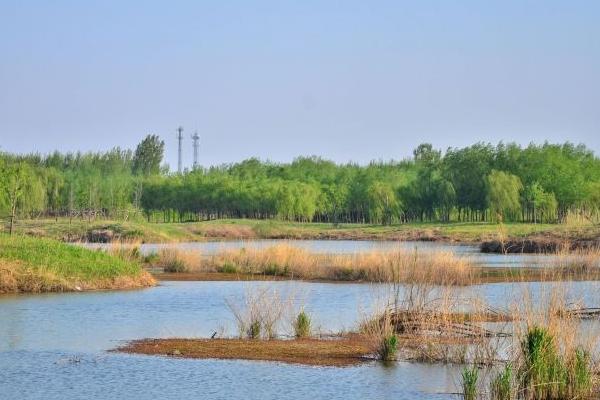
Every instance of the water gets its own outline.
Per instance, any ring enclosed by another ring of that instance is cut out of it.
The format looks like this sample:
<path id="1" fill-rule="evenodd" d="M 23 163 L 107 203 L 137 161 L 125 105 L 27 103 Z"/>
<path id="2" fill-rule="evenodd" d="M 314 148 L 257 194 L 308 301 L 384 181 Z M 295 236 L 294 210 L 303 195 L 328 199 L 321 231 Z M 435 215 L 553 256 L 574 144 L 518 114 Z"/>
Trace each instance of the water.
<path id="1" fill-rule="evenodd" d="M 484 266 L 497 267 L 543 266 L 547 261 L 551 260 L 552 256 L 535 254 L 507 254 L 481 253 L 476 245 L 452 244 L 437 242 L 383 241 L 357 240 L 291 240 L 269 239 L 265 240 L 243 240 L 156 244 L 142 244 L 139 249 L 144 255 L 166 248 L 175 248 L 185 250 L 196 250 L 205 255 L 211 255 L 224 250 L 247 248 L 262 248 L 285 243 L 317 253 L 350 254 L 371 251 L 386 251 L 400 249 L 422 252 L 441 251 L 451 252 L 459 256 L 469 257 L 479 264 Z M 106 248 L 112 246 L 109 244 L 85 244 L 92 248 Z"/>
<path id="2" fill-rule="evenodd" d="M 279 363 L 209 360 L 187 360 L 117 354 L 106 352 L 127 340 L 148 337 L 184 337 L 207 336 L 224 325 L 232 333 L 236 330 L 224 300 L 239 300 L 253 283 L 231 282 L 166 282 L 159 287 L 139 291 L 6 296 L 0 298 L 0 398 L 42 399 L 109 399 L 120 398 L 137 399 L 156 398 L 275 399 L 284 398 L 299 399 L 432 398 L 447 398 L 454 387 L 457 368 L 403 363 L 388 368 L 374 362 L 355 367 L 337 368 L 294 366 Z M 368 285 L 347 285 L 273 282 L 280 292 L 293 294 L 297 301 L 305 304 L 317 326 L 326 331 L 353 328 L 360 317 L 360 310 L 370 298 L 374 289 Z"/>
<path id="3" fill-rule="evenodd" d="M 162 282 L 159 287 L 134 291 L 0 296 L 0 399 L 143 399 L 152 398 L 171 399 L 194 398 L 231 399 L 355 399 L 400 398 L 411 399 L 454 398 L 461 367 L 400 362 L 388 367 L 376 362 L 345 368 L 313 367 L 250 361 L 192 360 L 130 355 L 107 352 L 128 340 L 152 337 L 208 337 L 215 331 L 235 334 L 235 323 L 226 302 L 240 302 L 248 288 L 258 285 L 272 285 L 285 297 L 292 297 L 297 310 L 301 305 L 311 314 L 314 326 L 321 332 L 335 332 L 354 328 L 371 307 L 386 297 L 386 288 L 380 285 L 292 282 Z M 430 242 L 352 241 L 308 241 L 293 241 L 293 245 L 316 252 L 347 254 L 370 250 L 415 249 L 422 251 L 444 250 L 471 257 L 481 265 L 500 266 L 544 265 L 550 256 L 481 254 L 475 246 L 453 245 Z M 480 297 L 497 309 L 506 309 L 512 302 L 520 302 L 524 292 L 537 296 L 548 292 L 553 283 L 513 284 L 500 283 L 453 289 L 465 299 Z M 183 243 L 164 245 L 142 244 L 141 252 L 148 253 L 172 246 L 184 249 L 196 249 L 208 255 L 224 249 L 272 246 L 285 240 Z M 600 283 L 575 282 L 568 285 L 568 295 L 575 300 L 583 296 L 587 306 L 600 306 Z"/>
<path id="4" fill-rule="evenodd" d="M 136 291 L 0 296 L 0 398 L 41 399 L 137 399 L 156 398 L 173 399 L 188 398 L 243 399 L 344 399 L 399 398 L 414 399 L 453 398 L 460 371 L 459 367 L 400 362 L 389 368 L 377 362 L 346 368 L 311 367 L 249 361 L 191 360 L 117 354 L 106 352 L 127 340 L 151 337 L 205 337 L 224 328 L 232 335 L 235 331 L 234 323 L 225 301 L 239 301 L 250 287 L 257 285 L 271 285 L 284 295 L 290 295 L 312 315 L 315 325 L 323 332 L 354 328 L 371 305 L 386 289 L 377 285 L 292 282 L 163 282 L 159 287 Z M 476 295 L 484 298 L 496 307 L 504 307 L 523 292 L 513 284 L 491 284 L 456 290 L 466 298 Z M 568 287 L 572 295 L 586 294 L 586 303 L 596 306 L 600 283 L 574 282 Z M 530 293 L 537 294 L 548 289 L 553 283 L 527 284 Z"/>

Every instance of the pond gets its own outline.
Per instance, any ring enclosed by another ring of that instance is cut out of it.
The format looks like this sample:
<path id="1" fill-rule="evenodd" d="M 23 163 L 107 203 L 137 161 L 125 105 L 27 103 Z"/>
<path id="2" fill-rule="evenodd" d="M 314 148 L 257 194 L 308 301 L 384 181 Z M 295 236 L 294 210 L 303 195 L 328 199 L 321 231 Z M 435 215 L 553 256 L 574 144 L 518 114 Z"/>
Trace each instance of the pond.
<path id="1" fill-rule="evenodd" d="M 151 337 L 207 337 L 217 330 L 235 334 L 234 322 L 226 301 L 239 301 L 247 290 L 258 285 L 271 285 L 281 293 L 291 295 L 297 305 L 303 304 L 321 331 L 330 332 L 353 328 L 387 288 L 377 285 L 292 282 L 163 282 L 155 288 L 134 291 L 0 296 L 0 397 L 27 399 L 108 399 L 121 398 L 136 399 L 157 398 L 166 399 L 199 398 L 229 399 L 233 398 L 256 399 L 337 399 L 398 398 L 414 399 L 455 398 L 461 367 L 399 362 L 390 367 L 374 362 L 348 368 L 308 367 L 265 362 L 176 359 L 118 354 L 106 352 L 127 340 Z M 491 284 L 456 290 L 466 298 L 477 294 L 496 307 L 505 307 L 524 292 L 515 284 Z M 586 294 L 586 304 L 599 305 L 596 299 L 600 283 L 574 282 L 568 285 L 572 295 Z M 554 284 L 527 284 L 529 293 L 536 295 Z"/>

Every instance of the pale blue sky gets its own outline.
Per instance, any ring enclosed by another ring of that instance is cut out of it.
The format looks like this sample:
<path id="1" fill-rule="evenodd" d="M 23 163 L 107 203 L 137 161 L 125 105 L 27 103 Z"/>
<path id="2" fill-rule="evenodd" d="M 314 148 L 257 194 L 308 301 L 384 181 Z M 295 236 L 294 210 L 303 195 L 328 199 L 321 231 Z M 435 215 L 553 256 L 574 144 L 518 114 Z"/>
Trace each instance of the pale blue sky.
<path id="1" fill-rule="evenodd" d="M 167 143 L 167 162 L 176 168 L 175 128 L 181 124 L 186 128 L 184 163 L 190 166 L 192 155 L 190 135 L 196 128 L 202 137 L 201 162 L 205 165 L 234 161 L 253 156 L 280 161 L 291 160 L 294 156 L 316 154 L 339 161 L 404 158 L 421 142 L 432 142 L 436 147 L 461 146 L 478 141 L 581 141 L 600 154 L 600 1 L 353 1 L 300 0 L 296 1 L 54 1 L 0 0 L 0 148 L 5 151 L 100 150 L 115 146 L 132 147 L 148 132 L 160 134 Z"/>

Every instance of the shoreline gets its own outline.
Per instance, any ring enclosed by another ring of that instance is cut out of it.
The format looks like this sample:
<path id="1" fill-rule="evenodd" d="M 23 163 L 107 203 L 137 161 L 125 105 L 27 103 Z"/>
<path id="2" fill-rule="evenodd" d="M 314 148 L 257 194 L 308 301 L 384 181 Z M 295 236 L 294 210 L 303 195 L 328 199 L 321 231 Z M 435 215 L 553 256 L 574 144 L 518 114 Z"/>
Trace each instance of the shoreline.
<path id="1" fill-rule="evenodd" d="M 581 273 L 565 271 L 550 270 L 542 268 L 519 268 L 481 267 L 474 271 L 473 281 L 466 285 L 459 286 L 467 286 L 483 284 L 506 283 L 548 282 L 571 281 L 600 281 L 600 271 L 592 273 L 587 272 Z M 243 282 L 280 281 L 291 281 L 311 283 L 350 284 L 385 284 L 390 282 L 380 281 L 373 281 L 361 279 L 330 279 L 322 278 L 306 279 L 296 278 L 292 276 L 262 274 L 213 272 L 153 272 L 152 276 L 158 281 L 191 282 L 195 281 L 202 282 L 229 282 L 238 281 Z"/>
<path id="2" fill-rule="evenodd" d="M 322 223 L 301 223 L 272 220 L 220 220 L 180 223 L 155 223 L 106 220 L 78 221 L 40 219 L 42 220 L 21 220 L 16 228 L 18 232 L 35 237 L 49 237 L 65 242 L 115 243 L 124 242 L 152 243 L 161 244 L 171 243 L 246 240 L 354 240 L 436 242 L 479 246 L 483 251 L 524 253 L 553 251 L 569 242 L 572 249 L 600 247 L 600 226 L 588 225 L 535 224 L 521 223 L 504 224 L 455 222 L 445 223 L 414 223 L 392 226 L 349 224 L 334 225 Z"/>

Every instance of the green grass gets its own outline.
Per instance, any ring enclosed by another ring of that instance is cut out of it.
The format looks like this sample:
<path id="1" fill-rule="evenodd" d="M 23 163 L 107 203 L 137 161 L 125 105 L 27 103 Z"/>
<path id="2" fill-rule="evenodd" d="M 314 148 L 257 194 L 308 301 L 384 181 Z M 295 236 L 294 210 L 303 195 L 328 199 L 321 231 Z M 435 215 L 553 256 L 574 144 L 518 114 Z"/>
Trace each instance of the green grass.
<path id="1" fill-rule="evenodd" d="M 378 352 L 381 360 L 386 361 L 390 361 L 394 360 L 397 352 L 398 343 L 398 339 L 395 334 L 391 334 L 382 338 Z"/>
<path id="2" fill-rule="evenodd" d="M 491 400 L 512 400 L 515 398 L 514 391 L 515 393 L 514 386 L 513 371 L 512 364 L 508 363 L 493 379 L 491 383 Z"/>
<path id="3" fill-rule="evenodd" d="M 294 326 L 295 336 L 298 338 L 305 338 L 310 336 L 311 332 L 311 319 L 307 313 L 303 309 L 297 316 L 296 320 L 294 322 Z"/>
<path id="4" fill-rule="evenodd" d="M 54 291 L 73 290 L 77 287 L 100 289 L 126 287 L 145 286 L 152 281 L 143 270 L 138 262 L 128 260 L 114 256 L 103 251 L 93 250 L 48 239 L 27 237 L 22 235 L 9 236 L 4 234 L 0 234 L 0 292 Z"/>
<path id="5" fill-rule="evenodd" d="M 476 400 L 478 396 L 478 379 L 479 375 L 477 367 L 474 366 L 469 368 L 465 367 L 462 373 L 462 378 L 463 400 Z"/>
<path id="6" fill-rule="evenodd" d="M 192 241 L 211 239 L 285 238 L 294 239 L 353 239 L 434 240 L 468 242 L 479 242 L 485 240 L 504 238 L 521 238 L 533 235 L 542 236 L 550 236 L 565 239 L 594 238 L 600 236 L 600 227 L 589 225 L 539 224 L 509 223 L 501 225 L 493 223 L 468 223 L 464 222 L 442 223 L 415 223 L 387 226 L 363 224 L 341 224 L 337 226 L 327 223 L 301 223 L 271 220 L 229 219 L 190 223 L 148 223 L 142 220 L 132 221 L 119 221 L 101 220 L 91 221 L 75 219 L 70 224 L 68 219 L 19 220 L 16 227 L 18 232 L 33 236 L 47 237 L 65 241 L 86 240 L 89 231 L 97 229 L 111 229 L 118 238 L 126 240 L 138 240 L 150 243 Z"/>
<path id="7" fill-rule="evenodd" d="M 590 395 L 592 387 L 592 369 L 591 358 L 587 352 L 579 348 L 575 349 L 572 354 L 561 354 L 560 348 L 555 339 L 545 327 L 532 327 L 528 331 L 526 336 L 521 345 L 524 361 L 520 371 L 520 376 L 522 387 L 522 391 L 532 398 L 543 400 L 548 400 L 568 398 L 585 398 Z"/>

